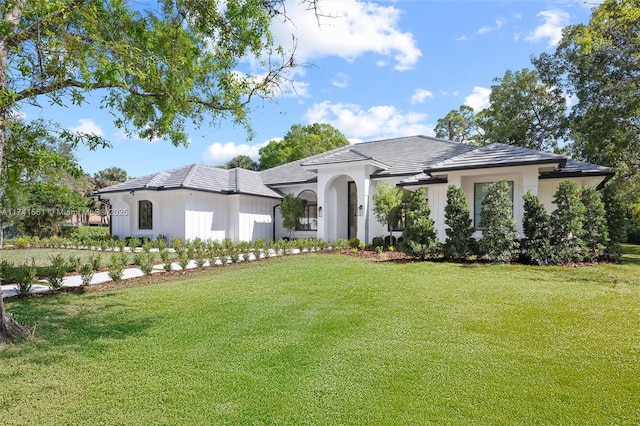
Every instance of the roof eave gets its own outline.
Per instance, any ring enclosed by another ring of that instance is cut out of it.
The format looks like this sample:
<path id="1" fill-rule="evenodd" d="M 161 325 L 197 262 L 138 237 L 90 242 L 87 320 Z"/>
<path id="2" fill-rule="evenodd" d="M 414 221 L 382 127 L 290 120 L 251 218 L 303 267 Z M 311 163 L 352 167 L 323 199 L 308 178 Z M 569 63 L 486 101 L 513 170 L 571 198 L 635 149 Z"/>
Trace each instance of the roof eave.
<path id="1" fill-rule="evenodd" d="M 460 166 L 453 166 L 433 168 L 428 168 L 423 170 L 424 173 L 438 173 L 450 171 L 467 170 L 480 169 L 497 168 L 512 167 L 528 165 L 557 164 L 562 164 L 563 159 L 549 159 L 545 160 L 525 161 L 517 161 L 505 163 L 499 163 L 478 165 Z"/>

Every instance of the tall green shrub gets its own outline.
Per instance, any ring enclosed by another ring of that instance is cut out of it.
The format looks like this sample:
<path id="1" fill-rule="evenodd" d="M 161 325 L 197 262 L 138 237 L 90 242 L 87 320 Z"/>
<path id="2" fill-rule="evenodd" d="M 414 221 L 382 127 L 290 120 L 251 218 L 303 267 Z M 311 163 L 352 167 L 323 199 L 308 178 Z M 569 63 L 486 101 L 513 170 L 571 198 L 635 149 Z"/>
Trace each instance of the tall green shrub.
<path id="1" fill-rule="evenodd" d="M 406 223 L 403 233 L 403 239 L 400 245 L 400 249 L 405 253 L 411 256 L 423 259 L 437 252 L 439 248 L 437 242 L 436 232 L 434 226 L 434 221 L 430 218 L 431 212 L 424 188 L 420 188 L 411 194 L 405 211 Z"/>
<path id="2" fill-rule="evenodd" d="M 589 219 L 583 223 L 583 238 L 585 245 L 585 250 L 584 259 L 588 261 L 594 261 L 603 258 L 609 239 L 609 235 L 604 205 L 597 190 L 592 187 L 587 187 L 582 192 L 581 200 L 585 208 L 585 217 Z"/>
<path id="3" fill-rule="evenodd" d="M 551 242 L 553 247 L 555 263 L 563 264 L 573 261 L 581 261 L 584 255 L 585 247 L 583 239 L 583 226 L 585 214 L 585 208 L 581 200 L 581 190 L 576 182 L 567 180 L 560 183 L 554 197 L 553 202 L 557 207 L 551 214 Z"/>
<path id="4" fill-rule="evenodd" d="M 518 249 L 518 234 L 516 228 L 516 222 L 513 216 L 512 208 L 511 191 L 510 187 L 506 180 L 500 180 L 489 187 L 487 194 L 482 203 L 481 216 L 480 225 L 482 229 L 482 238 L 480 242 L 480 250 L 490 261 L 503 262 L 510 262 Z"/>
<path id="5" fill-rule="evenodd" d="M 445 231 L 447 236 L 443 249 L 445 258 L 455 260 L 463 260 L 477 253 L 476 247 L 477 243 L 473 237 L 474 229 L 471 218 L 466 196 L 462 189 L 454 185 L 449 185 L 447 191 L 447 204 L 445 208 L 445 223 L 447 227 Z"/>
<path id="6" fill-rule="evenodd" d="M 622 252 L 621 243 L 627 240 L 627 219 L 621 198 L 619 192 L 614 185 L 610 184 L 605 186 L 603 193 L 603 201 L 605 209 L 608 232 L 609 232 L 609 239 L 606 245 L 604 253 L 604 259 L 612 261 L 620 261 L 622 257 Z"/>
<path id="7" fill-rule="evenodd" d="M 552 254 L 553 250 L 551 245 L 549 216 L 538 197 L 529 190 L 523 195 L 524 204 L 523 227 L 524 237 L 521 242 L 521 246 L 523 254 L 524 260 L 529 263 L 537 265 L 547 265 L 553 263 Z"/>

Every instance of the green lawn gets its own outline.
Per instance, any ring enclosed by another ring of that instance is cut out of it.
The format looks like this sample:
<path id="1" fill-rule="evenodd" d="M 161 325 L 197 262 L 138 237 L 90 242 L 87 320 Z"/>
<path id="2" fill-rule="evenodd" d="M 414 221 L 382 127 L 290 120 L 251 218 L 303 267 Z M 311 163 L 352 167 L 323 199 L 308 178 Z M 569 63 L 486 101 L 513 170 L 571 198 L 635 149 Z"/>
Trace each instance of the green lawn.
<path id="1" fill-rule="evenodd" d="M 163 282 L 112 291 L 66 294 L 7 302 L 7 308 L 21 321 L 35 328 L 36 339 L 0 348 L 0 424 L 186 424 L 313 424 L 445 424 L 636 425 L 640 423 L 640 250 L 629 246 L 624 264 L 579 268 L 433 263 L 377 263 L 340 255 L 313 254 L 280 258 L 155 279 Z"/>

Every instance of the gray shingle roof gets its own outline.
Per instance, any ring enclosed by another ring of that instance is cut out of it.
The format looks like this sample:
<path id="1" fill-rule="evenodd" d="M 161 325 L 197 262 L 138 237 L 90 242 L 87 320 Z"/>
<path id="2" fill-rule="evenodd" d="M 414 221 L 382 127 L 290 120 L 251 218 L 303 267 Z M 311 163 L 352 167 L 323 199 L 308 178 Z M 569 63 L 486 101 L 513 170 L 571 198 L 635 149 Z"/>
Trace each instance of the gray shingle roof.
<path id="1" fill-rule="evenodd" d="M 317 181 L 316 166 L 363 161 L 369 161 L 379 167 L 373 177 L 408 176 L 400 183 L 406 185 L 441 182 L 443 180 L 431 176 L 431 172 L 512 166 L 528 164 L 552 164 L 558 166 L 554 171 L 541 173 L 540 178 L 547 178 L 591 175 L 598 176 L 608 176 L 612 174 L 610 168 L 567 159 L 560 155 L 507 145 L 495 144 L 483 147 L 476 147 L 454 142 L 423 136 L 407 137 L 375 141 L 341 147 L 334 150 L 289 163 L 260 172 L 238 169 L 229 170 L 195 164 L 138 178 L 99 190 L 95 194 L 104 194 L 146 189 L 153 190 L 188 189 L 230 194 L 235 193 L 281 198 L 281 194 L 268 186 L 274 186 Z"/>
<path id="2" fill-rule="evenodd" d="M 601 166 L 574 160 L 567 160 L 565 165 L 554 171 L 542 173 L 540 177 L 543 178 L 551 178 L 573 176 L 584 176 L 588 175 L 603 176 L 611 176 L 613 173 L 610 167 Z"/>
<path id="3" fill-rule="evenodd" d="M 472 150 L 475 148 L 464 144 L 447 141 L 424 136 L 405 137 L 368 142 L 343 147 L 318 155 L 263 171 L 262 175 L 264 183 L 268 185 L 285 184 L 295 182 L 310 182 L 315 180 L 317 176 L 312 170 L 314 166 L 318 165 L 367 160 L 380 164 L 382 168 L 374 175 L 379 176 L 409 175 L 421 173 L 428 165 Z"/>
<path id="4" fill-rule="evenodd" d="M 562 164 L 566 161 L 564 157 L 560 155 L 523 148 L 519 147 L 497 143 L 482 147 L 478 147 L 470 151 L 464 153 L 432 164 L 426 167 L 424 171 L 431 172 L 438 172 L 456 170 L 501 167 L 529 164 L 545 164 L 549 163 Z"/>
<path id="5" fill-rule="evenodd" d="M 234 169 L 230 170 L 195 164 L 182 167 L 145 176 L 98 190 L 97 195 L 120 192 L 126 192 L 138 190 L 158 190 L 187 189 L 228 194 L 233 193 L 238 193 L 276 198 L 281 198 L 281 194 L 264 185 L 259 172 L 240 169 Z"/>

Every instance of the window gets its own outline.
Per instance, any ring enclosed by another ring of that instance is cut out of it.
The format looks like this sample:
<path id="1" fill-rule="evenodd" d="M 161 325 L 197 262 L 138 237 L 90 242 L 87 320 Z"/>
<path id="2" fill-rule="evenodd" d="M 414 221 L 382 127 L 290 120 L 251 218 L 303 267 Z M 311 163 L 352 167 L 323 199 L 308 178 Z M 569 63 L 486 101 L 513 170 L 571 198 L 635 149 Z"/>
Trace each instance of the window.
<path id="1" fill-rule="evenodd" d="M 305 231 L 317 231 L 317 197 L 315 192 L 311 190 L 306 190 L 301 192 L 297 197 L 302 200 L 303 204 L 303 215 L 300 219 L 299 225 L 296 230 Z"/>
<path id="2" fill-rule="evenodd" d="M 489 188 L 494 182 L 484 182 L 480 183 L 474 183 L 474 225 L 476 229 L 481 229 L 480 226 L 482 203 L 487 194 Z M 512 213 L 513 215 L 513 190 L 514 186 L 513 181 L 508 181 L 510 192 Z"/>
<path id="3" fill-rule="evenodd" d="M 151 230 L 153 227 L 153 206 L 150 200 L 139 200 L 139 218 L 138 228 L 141 230 Z"/>

